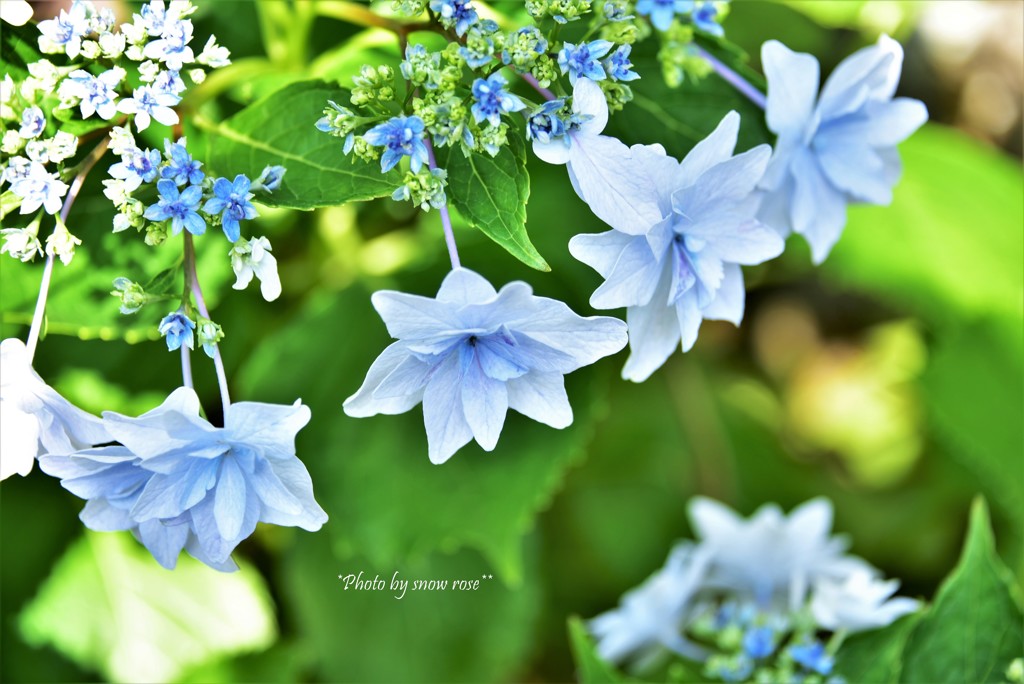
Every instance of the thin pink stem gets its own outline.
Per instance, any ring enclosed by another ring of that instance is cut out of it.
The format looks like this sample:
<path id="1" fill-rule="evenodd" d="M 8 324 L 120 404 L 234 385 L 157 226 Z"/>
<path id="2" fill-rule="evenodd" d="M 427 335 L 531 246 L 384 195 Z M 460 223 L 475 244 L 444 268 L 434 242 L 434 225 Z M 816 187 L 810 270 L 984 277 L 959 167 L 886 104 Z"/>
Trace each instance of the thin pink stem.
<path id="1" fill-rule="evenodd" d="M 451 263 L 453 269 L 457 269 L 461 267 L 450 216 L 447 204 L 439 208 L 439 210 Z M 437 168 L 436 160 L 433 148 L 430 139 L 425 139 L 426 146 L 428 154 L 429 168 L 432 170 Z"/>
<path id="2" fill-rule="evenodd" d="M 195 253 L 191 234 L 187 231 L 183 231 L 185 246 L 185 254 L 184 265 L 186 282 L 194 297 L 200 314 L 206 319 L 210 319 L 210 317 L 196 272 Z M 214 362 L 225 419 L 230 405 L 230 397 L 225 369 L 218 344 L 214 344 L 213 362 Z"/>
<path id="3" fill-rule="evenodd" d="M 542 87 L 536 78 L 532 74 L 527 72 L 527 73 L 520 74 L 523 80 L 533 87 L 542 97 L 549 101 L 556 99 L 556 96 L 549 89 Z"/>

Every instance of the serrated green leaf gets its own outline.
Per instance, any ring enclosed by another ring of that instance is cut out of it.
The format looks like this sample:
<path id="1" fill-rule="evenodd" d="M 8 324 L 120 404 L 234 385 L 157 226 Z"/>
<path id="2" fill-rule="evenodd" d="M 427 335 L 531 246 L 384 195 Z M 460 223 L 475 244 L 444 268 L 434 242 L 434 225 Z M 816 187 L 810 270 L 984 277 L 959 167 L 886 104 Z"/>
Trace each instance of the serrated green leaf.
<path id="1" fill-rule="evenodd" d="M 465 155 L 459 150 L 448 150 L 443 162 L 448 171 L 448 198 L 457 210 L 472 224 L 522 262 L 538 270 L 549 271 L 550 267 L 531 242 L 526 229 L 526 206 L 530 192 L 529 174 L 526 168 L 525 142 L 517 131 L 511 129 L 508 134 L 509 144 L 494 157 L 480 153 Z"/>
<path id="2" fill-rule="evenodd" d="M 490 454 L 470 443 L 443 466 L 430 464 L 420 407 L 400 416 L 348 417 L 342 411 L 342 400 L 357 389 L 372 361 L 388 343 L 371 305 L 368 292 L 356 287 L 316 302 L 306 313 L 260 347 L 238 376 L 245 395 L 290 402 L 301 396 L 317 417 L 303 433 L 300 449 L 315 481 L 332 483 L 318 490 L 318 499 L 332 518 L 345 523 L 327 526 L 340 550 L 364 556 L 382 568 L 441 549 L 451 551 L 469 546 L 482 552 L 494 566 L 496 577 L 509 584 L 521 583 L 523 537 L 533 526 L 535 517 L 560 487 L 567 471 L 582 459 L 596 419 L 604 413 L 607 376 L 599 369 L 584 369 L 566 378 L 576 417 L 571 427 L 557 431 L 510 411 L 498 447 Z M 281 374 L 281 358 L 289 358 L 287 374 Z M 353 335 L 351 327 L 361 321 L 369 322 Z"/>
<path id="3" fill-rule="evenodd" d="M 582 684 L 621 684 L 629 680 L 617 672 L 597 654 L 595 646 L 581 619 L 577 616 L 571 616 L 568 621 L 568 628 L 570 644 L 576 666 L 577 679 Z"/>
<path id="4" fill-rule="evenodd" d="M 326 134 L 314 128 L 328 100 L 347 102 L 345 90 L 322 81 L 314 80 L 291 84 L 255 103 L 220 124 L 203 123 L 209 138 L 208 167 L 220 175 L 231 176 L 242 172 L 255 178 L 266 165 L 282 165 L 287 169 L 281 187 L 272 193 L 260 195 L 259 201 L 270 206 L 300 209 L 309 209 L 389 196 L 401 182 L 401 175 L 397 169 L 382 175 L 379 163 L 354 162 L 342 152 L 343 140 Z"/>
<path id="5" fill-rule="evenodd" d="M 894 684 L 900 681 L 899 677 L 902 667 L 902 655 L 909 635 L 920 619 L 920 614 L 911 614 L 884 628 L 857 634 L 845 640 L 836 655 L 835 672 L 849 682 L 871 682 L 879 684 Z"/>
<path id="6" fill-rule="evenodd" d="M 244 564 L 238 573 L 219 573 L 190 558 L 181 558 L 175 571 L 169 572 L 158 565 L 147 551 L 126 533 L 87 533 L 64 554 L 34 599 L 19 616 L 19 627 L 25 640 L 35 646 L 50 645 L 80 666 L 100 672 L 113 682 L 170 681 L 192 666 L 223 656 L 267 648 L 277 636 L 272 604 L 260 575 Z"/>
<path id="7" fill-rule="evenodd" d="M 1009 663 L 1021 654 L 1024 643 L 1024 620 L 1019 593 L 1008 570 L 996 553 L 987 507 L 983 499 L 977 498 L 972 507 L 969 529 L 961 558 L 957 566 L 939 589 L 933 606 L 922 618 L 910 636 L 904 654 L 904 664 L 901 680 L 905 682 L 954 683 L 1002 682 Z"/>

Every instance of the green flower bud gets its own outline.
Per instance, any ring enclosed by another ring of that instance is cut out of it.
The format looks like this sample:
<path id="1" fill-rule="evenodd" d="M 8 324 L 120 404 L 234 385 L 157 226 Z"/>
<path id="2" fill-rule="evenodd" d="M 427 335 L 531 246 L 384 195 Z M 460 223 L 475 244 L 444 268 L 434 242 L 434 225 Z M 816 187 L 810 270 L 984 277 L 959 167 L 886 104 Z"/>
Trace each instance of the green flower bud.
<path id="1" fill-rule="evenodd" d="M 141 285 L 123 277 L 119 277 L 113 281 L 114 289 L 110 294 L 116 297 L 120 300 L 120 312 L 127 315 L 136 313 L 148 302 L 149 298 Z"/>

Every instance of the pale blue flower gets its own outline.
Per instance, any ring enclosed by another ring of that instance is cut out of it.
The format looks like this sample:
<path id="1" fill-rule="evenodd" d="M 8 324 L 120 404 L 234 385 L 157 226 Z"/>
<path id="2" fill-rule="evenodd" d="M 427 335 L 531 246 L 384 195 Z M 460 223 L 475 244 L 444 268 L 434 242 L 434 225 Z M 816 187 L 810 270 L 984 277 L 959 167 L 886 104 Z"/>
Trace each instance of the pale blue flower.
<path id="1" fill-rule="evenodd" d="M 177 96 L 186 90 L 186 85 L 177 70 L 166 70 L 159 73 L 152 83 L 152 87 L 158 91 L 171 94 Z"/>
<path id="2" fill-rule="evenodd" d="M 629 59 L 629 55 L 631 51 L 631 45 L 622 45 L 606 59 L 602 63 L 609 77 L 617 81 L 631 81 L 639 79 L 640 75 L 632 71 L 633 65 Z"/>
<path id="3" fill-rule="evenodd" d="M 759 186 L 765 193 L 760 219 L 785 235 L 792 231 L 802 234 L 809 242 L 815 263 L 823 261 L 839 238 L 846 221 L 846 204 L 853 202 L 886 205 L 891 202 L 893 189 L 902 171 L 896 146 L 927 121 L 927 110 L 922 102 L 907 98 L 893 98 L 901 73 L 903 54 L 900 44 L 884 34 L 875 45 L 864 48 L 843 61 L 827 80 L 819 95 L 819 63 L 812 55 L 793 52 L 777 41 L 769 41 L 762 47 L 762 60 L 768 84 L 766 116 L 769 129 L 778 135 L 773 157 Z"/>
<path id="4" fill-rule="evenodd" d="M 695 27 L 706 32 L 720 37 L 724 35 L 724 30 L 717 20 L 718 10 L 713 2 L 706 0 L 704 2 L 698 3 L 691 13 L 691 19 Z"/>
<path id="5" fill-rule="evenodd" d="M 203 211 L 209 215 L 221 214 L 223 231 L 232 244 L 240 239 L 240 221 L 253 219 L 259 215 L 257 211 L 250 201 L 254 195 L 250 192 L 251 183 L 248 177 L 243 174 L 237 174 L 233 182 L 223 177 L 216 179 L 213 186 L 214 197 L 210 198 L 203 207 Z"/>
<path id="6" fill-rule="evenodd" d="M 173 143 L 169 140 L 165 140 L 165 154 L 169 163 L 161 171 L 161 177 L 172 180 L 178 185 L 194 184 L 199 185 L 206 175 L 201 171 L 202 163 L 193 159 L 186 149 L 186 139 L 182 138 L 177 142 Z"/>
<path id="7" fill-rule="evenodd" d="M 89 118 L 95 113 L 101 118 L 108 121 L 118 114 L 116 102 L 118 96 L 116 90 L 124 75 L 124 70 L 110 69 L 96 77 L 84 70 L 73 71 L 63 85 L 68 94 L 80 99 L 80 110 L 83 119 Z"/>
<path id="8" fill-rule="evenodd" d="M 63 197 L 67 194 L 69 186 L 60 179 L 58 173 L 49 173 L 41 163 L 32 161 L 27 174 L 18 177 L 11 185 L 11 192 L 23 199 L 19 211 L 22 214 L 34 213 L 41 205 L 48 214 L 55 215 L 60 211 Z"/>
<path id="9" fill-rule="evenodd" d="M 90 26 L 87 14 L 87 3 L 75 0 L 69 11 L 61 10 L 56 18 L 39 22 L 38 27 L 41 34 L 40 45 L 44 52 L 49 51 L 44 44 L 44 40 L 54 45 L 62 47 L 68 56 L 73 59 L 77 57 L 81 49 L 82 38 L 90 32 Z"/>
<path id="10" fill-rule="evenodd" d="M 471 108 L 474 119 L 477 123 L 487 120 L 493 126 L 500 126 L 500 118 L 502 114 L 519 111 L 525 108 L 525 104 L 517 97 L 505 91 L 507 80 L 498 72 L 486 79 L 480 78 L 476 79 L 472 86 L 472 93 L 475 101 Z"/>
<path id="11" fill-rule="evenodd" d="M 562 74 L 568 73 L 571 84 L 575 84 L 578 78 L 583 77 L 596 81 L 606 79 L 606 74 L 604 68 L 600 61 L 614 46 L 612 42 L 605 40 L 595 40 L 588 43 L 574 44 L 566 41 L 558 55 L 558 62 Z"/>
<path id="12" fill-rule="evenodd" d="M 260 191 L 267 192 L 273 192 L 279 188 L 286 172 L 286 167 L 278 165 L 272 166 L 268 165 L 263 170 L 258 178 L 252 184 L 251 189 L 254 193 Z"/>
<path id="13" fill-rule="evenodd" d="M 745 654 L 751 658 L 756 659 L 766 658 L 774 652 L 775 648 L 775 637 L 774 630 L 770 627 L 766 625 L 761 625 L 748 628 L 745 632 L 743 637 L 742 644 Z"/>
<path id="14" fill-rule="evenodd" d="M 693 0 L 637 0 L 636 11 L 639 16 L 648 16 L 654 27 L 661 31 L 667 31 L 670 27 L 675 16 L 690 11 L 694 5 Z"/>
<path id="15" fill-rule="evenodd" d="M 606 279 L 589 300 L 594 307 L 606 309 L 627 307 L 631 354 L 623 371 L 623 377 L 640 383 L 662 366 L 677 347 L 687 352 L 695 343 L 702 319 L 727 320 L 738 325 L 743 317 L 745 292 L 741 265 L 756 265 L 781 254 L 785 244 L 778 234 L 755 219 L 759 200 L 753 192 L 771 155 L 767 144 L 733 157 L 739 126 L 739 116 L 731 111 L 713 133 L 695 147 L 681 163 L 666 155 L 661 146 L 607 146 L 607 154 L 584 164 L 573 164 L 574 187 L 595 214 L 614 229 L 597 235 L 578 235 L 569 242 L 572 255 L 595 269 Z"/>
<path id="16" fill-rule="evenodd" d="M 161 37 L 148 43 L 145 47 L 143 53 L 146 58 L 163 62 L 170 71 L 178 72 L 184 65 L 194 61 L 194 55 L 192 50 L 188 45 L 192 38 L 193 28 L 191 20 L 179 20 L 172 22 L 165 22 Z"/>
<path id="17" fill-rule="evenodd" d="M 385 148 L 381 158 L 381 171 L 386 173 L 396 166 L 403 156 L 410 156 L 410 169 L 415 173 L 428 161 L 428 152 L 423 139 L 425 126 L 423 120 L 416 116 L 397 116 L 370 129 L 363 137 L 371 145 Z"/>
<path id="18" fill-rule="evenodd" d="M 448 274 L 435 299 L 390 291 L 377 291 L 371 299 L 395 341 L 372 364 L 361 388 L 344 402 L 345 412 L 352 417 L 404 413 L 422 402 L 430 459 L 434 463 L 443 463 L 473 438 L 484 450 L 494 450 L 509 408 L 559 430 L 572 423 L 572 414 L 562 376 L 621 349 L 627 343 L 624 323 L 609 317 L 580 317 L 559 301 L 533 295 L 529 285 L 514 281 L 497 292 L 483 277 L 462 267 Z"/>
<path id="19" fill-rule="evenodd" d="M 458 36 L 463 36 L 470 27 L 478 22 L 478 16 L 476 12 L 471 6 L 470 0 L 430 0 L 430 9 L 438 14 L 442 25 L 448 28 L 454 28 Z"/>
<path id="20" fill-rule="evenodd" d="M 169 351 L 176 351 L 183 345 L 190 349 L 194 349 L 194 332 L 196 325 L 181 309 L 166 315 L 161 321 L 158 328 L 159 333 L 164 336 Z"/>
<path id="21" fill-rule="evenodd" d="M 802 667 L 822 675 L 829 675 L 833 669 L 834 661 L 820 641 L 815 640 L 809 643 L 802 643 L 790 645 L 786 650 L 792 659 Z"/>
<path id="22" fill-rule="evenodd" d="M 580 78 L 575 82 L 572 99 L 571 114 L 565 117 L 556 113 L 563 107 L 563 100 L 552 100 L 538 109 L 528 122 L 527 131 L 533 143 L 533 151 L 543 161 L 554 164 L 568 164 L 570 177 L 574 178 L 573 167 L 591 165 L 594 159 L 614 157 L 614 152 L 626 147 L 616 139 L 600 135 L 609 120 L 607 102 L 599 85 L 587 78 Z M 554 118 L 560 118 L 560 123 L 555 123 Z M 536 122 L 531 123 L 535 116 Z"/>
<path id="23" fill-rule="evenodd" d="M 526 131 L 527 140 L 536 141 L 542 144 L 548 144 L 555 140 L 561 140 L 567 149 L 571 143 L 569 139 L 565 137 L 568 131 L 568 127 L 565 120 L 561 114 L 565 104 L 565 99 L 547 100 L 530 114 L 527 120 Z"/>
<path id="24" fill-rule="evenodd" d="M 172 93 L 163 91 L 151 86 L 142 86 L 135 89 L 131 98 L 122 99 L 118 105 L 118 111 L 134 116 L 136 127 L 140 132 L 148 127 L 152 118 L 161 124 L 169 126 L 179 122 L 178 114 L 172 109 L 181 101 L 180 97 Z"/>
<path id="25" fill-rule="evenodd" d="M 125 150 L 122 156 L 122 161 L 112 165 L 109 169 L 109 175 L 124 182 L 126 192 L 130 193 L 137 189 L 143 183 L 149 183 L 155 180 L 159 174 L 162 158 L 159 151 L 155 149 L 142 150 L 138 148 L 132 147 Z"/>
<path id="26" fill-rule="evenodd" d="M 498 24 L 491 20 L 483 20 L 471 28 L 466 39 L 466 45 L 459 48 L 459 54 L 466 62 L 471 69 L 479 69 L 495 59 L 495 47 L 494 35 L 499 29 Z"/>
<path id="27" fill-rule="evenodd" d="M 147 208 L 143 215 L 147 219 L 154 221 L 162 221 L 170 219 L 172 223 L 172 235 L 178 235 L 183 228 L 193 235 L 202 235 L 206 229 L 206 221 L 197 213 L 202 197 L 202 190 L 200 186 L 191 185 L 180 191 L 173 180 L 167 179 L 161 179 L 156 183 L 159 194 L 158 203 Z"/>
<path id="28" fill-rule="evenodd" d="M 24 139 L 32 139 L 36 138 L 45 130 L 46 120 L 41 108 L 35 105 L 32 105 L 23 110 L 21 124 L 18 135 Z"/>
<path id="29" fill-rule="evenodd" d="M 194 390 L 180 387 L 159 407 L 135 419 L 106 411 L 102 423 L 112 437 L 124 446 L 87 451 L 62 459 L 48 459 L 41 467 L 63 478 L 65 487 L 89 501 L 81 519 L 93 529 L 131 529 L 164 567 L 172 567 L 182 548 L 200 560 L 222 571 L 236 568 L 229 556 L 240 542 L 252 534 L 258 522 L 318 530 L 328 518 L 314 499 L 309 474 L 295 454 L 295 436 L 310 420 L 310 410 L 299 402 L 290 406 L 248 402 L 230 404 L 225 414 L 223 428 L 214 427 L 199 415 L 200 405 Z"/>

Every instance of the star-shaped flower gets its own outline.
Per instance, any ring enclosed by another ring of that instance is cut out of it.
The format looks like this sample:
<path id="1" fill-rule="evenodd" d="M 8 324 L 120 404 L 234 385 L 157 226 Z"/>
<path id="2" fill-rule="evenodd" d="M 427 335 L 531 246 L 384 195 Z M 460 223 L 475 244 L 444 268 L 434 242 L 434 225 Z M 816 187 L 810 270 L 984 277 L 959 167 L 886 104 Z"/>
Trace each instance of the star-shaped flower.
<path id="1" fill-rule="evenodd" d="M 374 361 L 360 390 L 345 401 L 345 412 L 352 417 L 402 413 L 422 402 L 431 462 L 443 463 L 473 438 L 486 450 L 494 450 L 509 408 L 559 430 L 572 423 L 572 414 L 562 376 L 621 349 L 627 343 L 624 323 L 610 317 L 581 317 L 557 300 L 534 296 L 529 285 L 516 281 L 497 291 L 481 276 L 463 267 L 447 275 L 435 299 L 391 291 L 379 291 L 372 296 L 373 303 L 395 341 Z"/>

